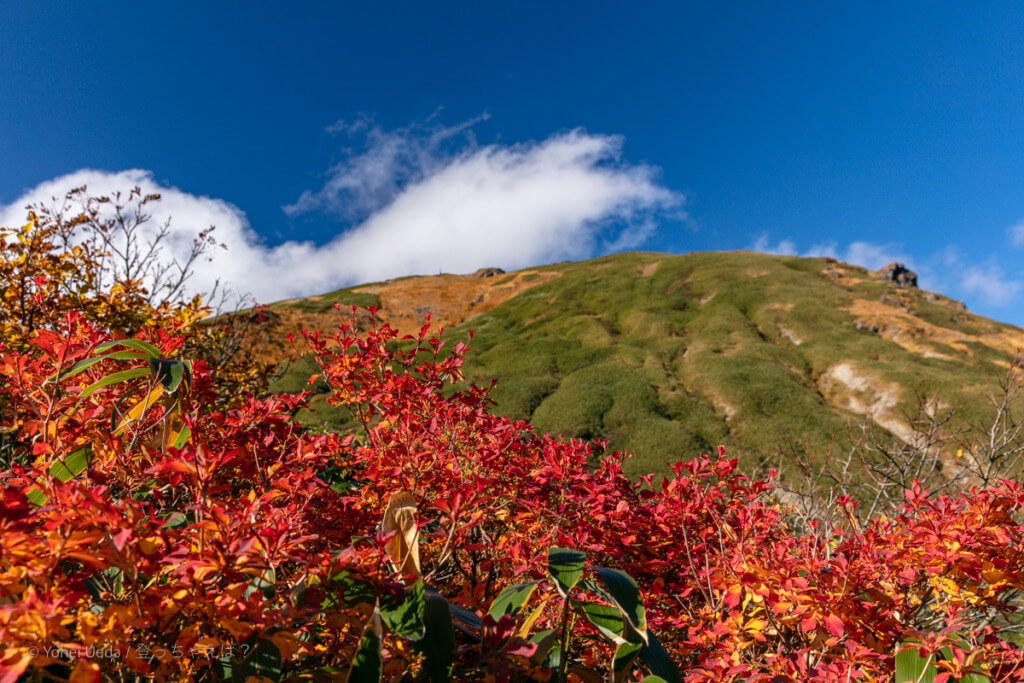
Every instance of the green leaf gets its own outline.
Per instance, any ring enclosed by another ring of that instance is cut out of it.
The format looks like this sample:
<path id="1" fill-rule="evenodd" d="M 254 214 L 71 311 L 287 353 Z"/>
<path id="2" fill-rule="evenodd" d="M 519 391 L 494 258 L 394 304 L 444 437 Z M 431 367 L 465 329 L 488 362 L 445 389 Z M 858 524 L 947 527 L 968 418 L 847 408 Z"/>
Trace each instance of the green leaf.
<path id="1" fill-rule="evenodd" d="M 256 643 L 254 649 L 247 653 L 244 660 L 238 670 L 240 679 L 244 680 L 254 676 L 268 679 L 275 681 L 280 679 L 282 668 L 282 659 L 279 649 L 271 640 L 261 640 Z"/>
<path id="2" fill-rule="evenodd" d="M 191 435 L 190 429 L 187 425 L 183 425 L 173 442 L 168 445 L 171 447 L 179 449 L 184 447 Z"/>
<path id="3" fill-rule="evenodd" d="M 482 628 L 482 618 L 474 612 L 455 604 L 449 603 L 449 607 L 452 617 L 464 624 L 472 631 L 479 633 Z"/>
<path id="4" fill-rule="evenodd" d="M 593 593 L 597 595 L 607 602 L 610 603 L 614 603 L 613 599 L 607 591 L 600 585 L 588 578 L 584 578 L 579 584 L 582 589 Z"/>
<path id="5" fill-rule="evenodd" d="M 657 680 L 663 680 L 667 683 L 684 683 L 682 676 L 678 668 L 653 632 L 647 631 L 647 643 L 642 646 L 640 653 L 640 660 L 649 670 Z"/>
<path id="6" fill-rule="evenodd" d="M 77 450 L 66 456 L 61 460 L 54 462 L 49 469 L 49 474 L 57 478 L 62 482 L 66 482 L 82 473 L 87 468 L 89 461 L 91 448 L 86 446 Z"/>
<path id="7" fill-rule="evenodd" d="M 272 567 L 268 567 L 257 576 L 252 579 L 243 596 L 246 599 L 255 592 L 262 591 L 266 599 L 270 599 L 274 597 L 276 584 L 276 572 Z"/>
<path id="8" fill-rule="evenodd" d="M 425 586 L 423 619 L 424 629 L 424 637 L 414 643 L 414 650 L 424 656 L 423 667 L 424 672 L 432 683 L 447 683 L 451 678 L 451 670 L 455 640 L 449 604 L 432 586 Z"/>
<path id="9" fill-rule="evenodd" d="M 327 584 L 328 593 L 322 604 L 323 609 L 331 608 L 339 604 L 346 607 L 353 607 L 359 604 L 375 604 L 377 600 L 377 593 L 371 586 L 354 578 L 347 572 L 341 572 L 331 577 Z"/>
<path id="10" fill-rule="evenodd" d="M 60 461 L 54 461 L 48 470 L 49 474 L 62 482 L 66 482 L 86 469 L 91 453 L 91 447 L 86 446 L 71 453 Z M 25 494 L 28 501 L 38 507 L 42 507 L 46 502 L 48 498 L 40 489 L 33 489 Z"/>
<path id="11" fill-rule="evenodd" d="M 547 660 L 551 651 L 556 646 L 559 636 L 558 630 L 546 630 L 533 635 L 528 642 L 538 645 L 536 652 L 530 658 L 533 664 L 538 665 Z"/>
<path id="12" fill-rule="evenodd" d="M 553 547 L 548 550 L 548 572 L 554 581 L 557 589 L 561 596 L 567 598 L 570 592 L 580 580 L 584 568 L 585 554 L 576 550 Z"/>
<path id="13" fill-rule="evenodd" d="M 651 675 L 646 677 L 639 682 L 642 683 L 669 683 L 665 679 L 659 676 L 655 675 Z"/>
<path id="14" fill-rule="evenodd" d="M 76 375 L 84 371 L 93 365 L 107 359 L 122 360 L 144 360 L 150 358 L 147 354 L 134 351 L 117 351 L 84 359 L 78 362 L 65 372 L 60 379 L 66 379 Z"/>
<path id="15" fill-rule="evenodd" d="M 187 518 L 182 512 L 172 512 L 165 518 L 163 526 L 166 528 L 176 529 L 187 525 Z"/>
<path id="16" fill-rule="evenodd" d="M 346 678 L 346 683 L 380 683 L 382 676 L 381 642 L 383 631 L 379 610 L 375 608 L 368 621 L 363 633 L 350 670 Z"/>
<path id="17" fill-rule="evenodd" d="M 930 683 L 938 674 L 932 657 L 921 656 L 918 650 L 904 642 L 904 648 L 895 655 L 895 683 L 901 683 L 923 681 Z"/>
<path id="18" fill-rule="evenodd" d="M 562 651 L 560 645 L 554 644 L 543 659 L 536 665 L 550 669 L 559 669 L 561 665 L 562 655 Z M 557 638 L 552 641 L 554 643 L 557 639 Z"/>
<path id="19" fill-rule="evenodd" d="M 636 643 L 623 643 L 618 646 L 613 656 L 612 669 L 612 679 L 613 683 L 621 683 L 629 673 L 642 648 L 642 644 Z"/>
<path id="20" fill-rule="evenodd" d="M 621 610 L 623 615 L 640 639 L 646 641 L 646 614 L 638 586 L 631 576 L 620 570 L 602 567 L 591 567 L 601 579 L 613 603 Z"/>
<path id="21" fill-rule="evenodd" d="M 489 615 L 497 621 L 507 615 L 515 615 L 528 600 L 540 582 L 534 581 L 525 583 L 507 586 L 493 601 L 488 611 Z"/>
<path id="22" fill-rule="evenodd" d="M 92 596 L 94 600 L 99 601 L 103 591 L 107 590 L 107 586 L 109 585 L 115 597 L 121 597 L 123 590 L 123 579 L 121 569 L 114 567 L 110 567 L 91 576 L 84 581 L 85 587 Z"/>
<path id="23" fill-rule="evenodd" d="M 282 668 L 282 658 L 279 650 L 273 642 L 268 640 L 260 640 L 254 633 L 244 644 L 234 647 L 232 655 L 222 657 L 217 660 L 217 667 L 222 679 L 241 683 L 252 677 L 265 678 L 275 681 L 280 679 Z"/>
<path id="24" fill-rule="evenodd" d="M 600 634 L 612 643 L 617 645 L 626 642 L 624 632 L 626 627 L 620 610 L 610 606 L 586 602 L 575 602 L 574 606 L 579 613 L 598 630 Z"/>
<path id="25" fill-rule="evenodd" d="M 149 357 L 160 357 L 160 350 L 152 344 L 135 338 L 116 340 L 97 345 L 96 350 L 101 351 L 118 346 L 122 346 L 134 349 L 145 354 Z"/>
<path id="26" fill-rule="evenodd" d="M 384 624 L 389 631 L 410 640 L 418 640 L 424 636 L 424 587 L 422 581 L 418 581 L 405 589 L 404 593 L 397 596 L 383 596 L 380 602 L 380 614 Z"/>
<path id="27" fill-rule="evenodd" d="M 146 481 L 144 485 L 138 487 L 130 496 L 133 500 L 140 501 L 144 501 L 148 500 L 152 497 L 154 489 L 156 488 L 156 479 L 151 478 Z"/>
<path id="28" fill-rule="evenodd" d="M 147 368 L 136 368 L 110 374 L 91 384 L 83 390 L 80 396 L 81 399 L 86 398 L 99 389 L 116 383 L 150 375 L 150 370 Z"/>
<path id="29" fill-rule="evenodd" d="M 26 494 L 26 498 L 33 504 L 39 507 L 43 506 L 47 501 L 47 497 L 40 489 L 33 489 Z"/>
<path id="30" fill-rule="evenodd" d="M 160 382 L 169 394 L 174 394 L 183 383 L 187 392 L 191 382 L 191 363 L 186 361 L 151 358 L 150 363 L 151 374 L 156 381 Z"/>
<path id="31" fill-rule="evenodd" d="M 960 683 L 991 683 L 991 678 L 986 675 L 978 673 L 967 673 L 959 679 Z"/>

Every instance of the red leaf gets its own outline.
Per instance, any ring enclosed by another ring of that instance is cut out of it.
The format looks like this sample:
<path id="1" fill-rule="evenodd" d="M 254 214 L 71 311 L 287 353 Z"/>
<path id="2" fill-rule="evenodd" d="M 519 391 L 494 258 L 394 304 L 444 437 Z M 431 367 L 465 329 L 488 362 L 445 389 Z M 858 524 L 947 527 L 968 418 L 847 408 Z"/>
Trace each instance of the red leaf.
<path id="1" fill-rule="evenodd" d="M 116 533 L 113 537 L 113 544 L 118 551 L 121 551 L 125 545 L 132 532 L 131 528 L 126 528 Z"/>
<path id="2" fill-rule="evenodd" d="M 838 638 L 844 634 L 844 628 L 843 623 L 839 618 L 831 614 L 824 617 L 824 625 L 830 634 Z"/>
<path id="3" fill-rule="evenodd" d="M 726 594 L 724 600 L 726 606 L 732 609 L 736 608 L 739 604 L 742 593 L 742 586 L 736 585 L 738 586 L 732 586 Z"/>

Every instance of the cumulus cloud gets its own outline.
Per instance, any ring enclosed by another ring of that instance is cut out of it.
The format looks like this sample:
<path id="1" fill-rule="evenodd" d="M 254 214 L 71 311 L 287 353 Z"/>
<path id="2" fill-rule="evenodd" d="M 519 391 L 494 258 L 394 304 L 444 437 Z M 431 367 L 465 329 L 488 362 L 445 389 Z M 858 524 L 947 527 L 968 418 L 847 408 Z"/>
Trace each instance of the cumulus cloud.
<path id="1" fill-rule="evenodd" d="M 194 195 L 155 181 L 151 172 L 137 169 L 118 172 L 84 170 L 43 183 L 0 210 L 0 223 L 13 226 L 24 220 L 24 205 L 60 196 L 73 187 L 85 185 L 93 196 L 140 186 L 145 193 L 160 193 L 164 199 L 153 207 L 154 224 L 172 218 L 172 235 L 167 247 L 176 255 L 184 254 L 197 231 L 216 224 L 215 237 L 228 247 L 210 262 L 199 264 L 191 287 L 201 292 L 219 279 L 263 301 L 313 294 L 352 284 L 416 273 L 469 272 L 483 266 L 516 268 L 564 259 L 576 259 L 638 246 L 653 232 L 657 218 L 669 212 L 681 213 L 682 195 L 660 185 L 655 167 L 621 161 L 622 137 L 590 134 L 580 129 L 557 134 L 542 141 L 509 145 L 477 145 L 471 133 L 472 121 L 453 127 L 414 126 L 389 133 L 364 121 L 332 128 L 347 135 L 363 135 L 363 146 L 329 171 L 324 187 L 304 193 L 284 211 L 293 217 L 316 212 L 348 223 L 326 244 L 292 241 L 272 246 L 264 243 L 240 208 L 219 199 Z"/>
<path id="2" fill-rule="evenodd" d="M 146 209 L 152 218 L 143 227 L 146 236 L 152 237 L 159 227 L 170 221 L 170 232 L 162 243 L 165 254 L 183 260 L 188 256 L 197 233 L 215 225 L 214 237 L 231 248 L 232 252 L 214 253 L 214 261 L 198 263 L 188 286 L 191 292 L 210 292 L 218 279 L 236 281 L 244 277 L 245 269 L 235 258 L 240 254 L 244 257 L 260 250 L 260 238 L 251 229 L 242 210 L 223 200 L 191 194 L 155 181 L 150 170 L 132 169 L 118 172 L 84 169 L 40 184 L 6 206 L 0 205 L 0 225 L 14 227 L 25 223 L 27 205 L 61 206 L 66 192 L 85 185 L 90 196 L 110 196 L 119 191 L 125 198 L 133 187 L 139 187 L 144 194 L 161 194 L 161 201 L 149 204 Z"/>

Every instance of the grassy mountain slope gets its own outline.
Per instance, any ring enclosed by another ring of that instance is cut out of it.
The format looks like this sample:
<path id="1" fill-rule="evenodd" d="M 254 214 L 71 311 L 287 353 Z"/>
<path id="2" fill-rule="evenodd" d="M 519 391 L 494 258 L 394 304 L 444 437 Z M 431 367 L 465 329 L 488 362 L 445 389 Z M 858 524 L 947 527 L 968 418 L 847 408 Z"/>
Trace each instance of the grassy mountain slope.
<path id="1" fill-rule="evenodd" d="M 465 368 L 469 381 L 499 380 L 493 395 L 497 413 L 530 420 L 541 430 L 580 438 L 608 440 L 610 448 L 634 451 L 629 469 L 635 473 L 661 470 L 666 463 L 726 445 L 751 465 L 776 463 L 776 455 L 797 443 L 821 458 L 831 445 L 841 448 L 848 438 L 850 422 L 870 416 L 880 428 L 909 439 L 904 412 L 914 409 L 916 391 L 962 407 L 967 417 L 982 417 L 986 379 L 1003 373 L 1008 355 L 1024 344 L 1024 331 L 970 314 L 950 299 L 913 289 L 896 289 L 867 270 L 826 259 L 783 257 L 744 252 L 678 254 L 626 253 L 578 263 L 562 263 L 489 278 L 450 276 L 405 279 L 344 290 L 338 299 L 376 297 L 384 319 L 410 332 L 428 309 L 451 327 L 445 337 L 456 340 L 475 330 Z M 274 307 L 302 323 L 301 308 L 327 308 L 331 295 L 315 301 L 288 302 Z M 297 389 L 303 370 L 296 366 L 278 387 Z M 317 420 L 338 426 L 344 417 L 318 412 Z"/>

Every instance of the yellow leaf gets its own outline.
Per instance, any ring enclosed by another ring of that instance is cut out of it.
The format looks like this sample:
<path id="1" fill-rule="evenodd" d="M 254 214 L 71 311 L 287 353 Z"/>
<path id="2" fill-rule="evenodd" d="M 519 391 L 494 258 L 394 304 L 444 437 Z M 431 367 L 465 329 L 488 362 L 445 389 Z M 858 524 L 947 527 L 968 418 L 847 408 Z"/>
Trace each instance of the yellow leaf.
<path id="1" fill-rule="evenodd" d="M 145 412 L 155 403 L 160 399 L 164 392 L 163 388 L 161 384 L 156 384 L 152 390 L 145 397 L 129 410 L 126 416 L 118 426 L 114 433 L 118 434 L 123 431 L 126 426 L 131 423 L 139 420 Z"/>
<path id="2" fill-rule="evenodd" d="M 551 596 L 546 596 L 530 614 L 524 622 L 518 633 L 518 638 L 526 638 L 534 624 L 541 615 Z"/>

